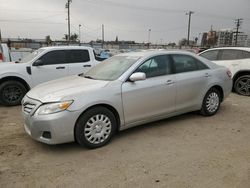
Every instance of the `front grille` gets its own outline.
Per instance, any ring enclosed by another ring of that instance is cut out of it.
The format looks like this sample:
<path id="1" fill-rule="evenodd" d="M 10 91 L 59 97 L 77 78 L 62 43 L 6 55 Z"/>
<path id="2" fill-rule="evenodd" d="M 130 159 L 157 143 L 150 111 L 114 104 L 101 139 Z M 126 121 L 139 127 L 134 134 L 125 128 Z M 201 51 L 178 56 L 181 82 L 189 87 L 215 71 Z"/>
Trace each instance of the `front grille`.
<path id="1" fill-rule="evenodd" d="M 36 106 L 36 104 L 29 103 L 25 103 L 24 105 L 23 103 L 23 111 L 28 114 L 30 114 Z"/>

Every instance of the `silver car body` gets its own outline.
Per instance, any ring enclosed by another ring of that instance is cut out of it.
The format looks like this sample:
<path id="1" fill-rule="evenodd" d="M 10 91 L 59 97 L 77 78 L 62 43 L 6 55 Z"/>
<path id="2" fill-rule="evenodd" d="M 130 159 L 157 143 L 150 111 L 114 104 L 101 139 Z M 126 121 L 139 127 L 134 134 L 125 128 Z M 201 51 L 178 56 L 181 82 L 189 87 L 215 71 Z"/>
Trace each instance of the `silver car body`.
<path id="1" fill-rule="evenodd" d="M 230 94 L 232 84 L 232 80 L 228 77 L 226 68 L 215 64 L 203 58 L 189 52 L 175 51 L 151 51 L 149 52 L 135 52 L 117 55 L 120 56 L 141 57 L 131 66 L 117 79 L 113 81 L 93 80 L 76 75 L 44 83 L 32 89 L 24 98 L 22 104 L 25 127 L 26 132 L 34 139 L 49 144 L 56 144 L 70 142 L 74 141 L 74 128 L 77 121 L 81 114 L 91 107 L 98 105 L 106 106 L 114 112 L 119 122 L 119 130 L 123 130 L 138 125 L 193 111 L 200 110 L 202 105 L 203 99 L 206 93 L 211 87 L 216 86 L 220 87 L 223 91 L 223 100 Z M 129 76 L 144 62 L 148 59 L 155 56 L 167 54 L 184 54 L 193 57 L 206 64 L 209 68 L 204 70 L 195 71 L 183 73 L 167 75 L 149 78 L 142 81 L 132 82 L 128 81 Z M 39 115 L 36 113 L 38 108 L 44 104 L 69 100 L 73 100 L 72 105 L 65 111 L 47 115 Z M 43 133 L 47 131 L 51 133 L 51 139 L 44 138 Z"/>

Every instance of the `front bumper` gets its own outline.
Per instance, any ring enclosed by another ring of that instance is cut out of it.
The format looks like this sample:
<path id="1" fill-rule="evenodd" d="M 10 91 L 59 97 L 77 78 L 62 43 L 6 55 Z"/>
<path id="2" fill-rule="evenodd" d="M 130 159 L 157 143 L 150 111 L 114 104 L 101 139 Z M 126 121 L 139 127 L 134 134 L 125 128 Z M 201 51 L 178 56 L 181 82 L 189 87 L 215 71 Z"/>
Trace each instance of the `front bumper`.
<path id="1" fill-rule="evenodd" d="M 23 110 L 22 114 L 24 121 L 24 126 L 25 130 L 28 135 L 35 140 L 48 144 L 59 144 L 63 143 L 72 142 L 74 141 L 74 127 L 77 120 L 80 115 L 80 112 L 76 111 L 72 112 L 67 110 L 65 111 L 47 115 L 36 115 L 35 112 L 29 114 Z"/>

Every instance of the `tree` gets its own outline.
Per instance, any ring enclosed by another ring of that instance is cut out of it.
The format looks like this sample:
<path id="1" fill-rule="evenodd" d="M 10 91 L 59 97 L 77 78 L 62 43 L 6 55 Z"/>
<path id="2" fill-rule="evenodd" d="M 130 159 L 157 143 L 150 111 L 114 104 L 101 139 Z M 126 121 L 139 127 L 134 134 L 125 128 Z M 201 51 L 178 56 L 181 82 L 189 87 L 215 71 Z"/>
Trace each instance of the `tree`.
<path id="1" fill-rule="evenodd" d="M 50 35 L 46 36 L 45 39 L 48 47 L 50 45 L 52 41 L 50 37 Z"/>
<path id="2" fill-rule="evenodd" d="M 76 42 L 77 41 L 79 36 L 75 33 L 70 36 L 70 41 Z M 63 39 L 67 41 L 68 39 L 68 34 L 64 34 L 64 35 Z"/>

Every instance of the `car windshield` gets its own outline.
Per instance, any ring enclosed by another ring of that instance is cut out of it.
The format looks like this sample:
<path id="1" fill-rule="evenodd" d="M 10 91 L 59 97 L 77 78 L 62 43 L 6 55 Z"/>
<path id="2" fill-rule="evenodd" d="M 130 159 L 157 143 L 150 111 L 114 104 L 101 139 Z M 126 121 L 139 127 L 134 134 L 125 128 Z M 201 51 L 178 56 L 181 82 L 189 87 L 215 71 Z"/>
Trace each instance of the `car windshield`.
<path id="1" fill-rule="evenodd" d="M 29 54 L 23 58 L 20 62 L 21 63 L 26 63 L 30 61 L 36 57 L 44 51 L 44 49 L 39 49 Z"/>
<path id="2" fill-rule="evenodd" d="M 105 80 L 112 81 L 117 79 L 132 65 L 141 57 L 138 56 L 114 56 L 100 63 L 91 69 L 85 74 L 84 75 L 85 78 L 87 78 L 99 80 Z"/>

